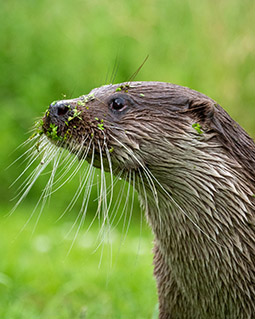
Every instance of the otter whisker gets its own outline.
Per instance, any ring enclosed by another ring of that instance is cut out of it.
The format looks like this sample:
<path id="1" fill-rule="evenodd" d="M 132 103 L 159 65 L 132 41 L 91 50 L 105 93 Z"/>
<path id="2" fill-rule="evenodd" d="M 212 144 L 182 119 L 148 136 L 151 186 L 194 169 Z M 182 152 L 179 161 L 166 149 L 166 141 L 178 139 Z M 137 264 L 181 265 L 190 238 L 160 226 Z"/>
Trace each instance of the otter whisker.
<path id="1" fill-rule="evenodd" d="M 91 164 L 90 167 L 92 170 L 92 174 L 88 174 L 86 177 L 88 178 L 88 183 L 87 180 L 85 181 L 84 186 L 86 183 L 86 188 L 85 188 L 83 200 L 81 208 L 76 219 L 71 228 L 67 234 L 67 237 L 77 223 L 80 217 L 81 217 L 81 219 L 69 249 L 67 255 L 69 255 L 74 244 L 76 240 L 80 230 L 83 225 L 84 224 L 87 211 L 87 209 L 91 193 L 92 187 L 92 182 L 94 177 L 95 169 L 94 170 Z"/>
<path id="2" fill-rule="evenodd" d="M 101 181 L 100 194 L 98 206 L 99 212 L 100 210 L 103 214 L 103 220 L 101 226 L 101 228 L 99 232 L 99 236 L 101 236 L 103 230 L 104 232 L 105 228 L 106 221 L 108 225 L 109 224 L 108 207 L 107 200 L 107 196 L 106 189 L 107 189 L 106 185 L 106 181 L 104 167 L 102 152 L 101 146 L 99 141 L 98 140 L 98 145 L 100 158 L 101 170 L 100 169 L 101 175 Z"/>
<path id="3" fill-rule="evenodd" d="M 116 228 L 122 219 L 123 214 L 123 210 L 122 209 L 122 213 L 119 217 L 116 223 L 114 225 L 115 220 L 118 215 L 119 209 L 122 202 L 123 197 L 125 193 L 126 184 L 124 183 L 123 182 L 120 191 L 118 192 L 119 196 L 118 195 L 118 200 L 116 200 L 115 204 L 112 209 L 112 213 L 113 211 L 114 213 L 113 217 L 111 214 L 111 228 L 114 229 Z M 125 175 L 123 178 L 125 180 L 127 179 L 128 173 L 127 171 Z"/>
<path id="4" fill-rule="evenodd" d="M 38 206 L 42 199 L 41 207 L 40 211 L 38 215 L 33 229 L 33 234 L 37 226 L 46 203 L 49 198 L 50 198 L 47 192 L 50 192 L 54 178 L 58 165 L 59 161 L 61 157 L 61 153 L 59 152 L 55 158 L 54 156 L 53 162 L 53 166 L 51 174 L 49 179 L 38 201 L 30 217 L 27 222 L 22 229 L 23 230 L 32 218 Z"/>
<path id="5" fill-rule="evenodd" d="M 63 153 L 61 149 L 60 149 L 56 151 L 56 157 L 54 157 L 53 162 L 52 172 L 54 172 L 53 176 L 51 175 L 49 179 L 49 183 L 45 186 L 44 198 L 46 199 L 47 198 L 49 199 L 54 192 L 52 189 L 54 185 L 57 182 L 54 182 L 54 179 L 57 172 L 58 166 L 59 168 L 60 159 L 62 159 Z"/>
<path id="6" fill-rule="evenodd" d="M 103 255 L 104 247 L 106 239 L 107 237 L 107 239 L 110 244 L 110 252 L 112 252 L 111 244 L 110 239 L 111 228 L 112 224 L 109 217 L 109 212 L 112 200 L 113 193 L 112 189 L 109 205 L 107 203 L 106 181 L 104 173 L 104 169 L 102 153 L 101 147 L 99 144 L 99 148 L 101 167 L 101 185 L 100 196 L 99 201 L 100 199 L 103 203 L 101 211 L 103 212 L 103 222 L 102 222 L 98 236 L 99 241 L 98 245 L 95 249 L 95 252 L 100 246 L 101 248 L 101 253 L 100 257 L 99 266 L 100 267 Z M 113 180 L 111 177 L 111 184 L 113 184 Z M 110 159 L 108 156 L 108 161 L 110 161 Z M 111 162 L 109 164 L 111 167 Z"/>
<path id="7" fill-rule="evenodd" d="M 14 200 L 22 194 L 23 192 L 30 184 L 36 174 L 37 170 L 39 170 L 42 165 L 45 165 L 44 158 L 43 156 L 43 158 L 41 162 L 34 171 L 32 171 L 29 175 L 24 181 L 17 189 L 18 193 L 17 194 L 13 199 Z M 47 165 L 51 162 L 49 161 L 48 161 Z M 47 153 L 48 154 L 48 152 L 44 152 L 46 153 L 44 155 Z M 42 173 L 39 175 L 43 175 Z M 29 166 L 32 165 L 31 163 Z M 51 148 L 53 148 L 52 146 Z M 42 163 L 44 164 L 41 164 Z"/>
<path id="8" fill-rule="evenodd" d="M 88 165 L 84 171 L 81 178 L 79 185 L 72 199 L 64 211 L 61 215 L 57 220 L 58 221 L 69 211 L 71 211 L 81 194 L 83 190 L 86 185 L 86 183 L 89 173 L 90 169 L 90 165 Z"/>
<path id="9" fill-rule="evenodd" d="M 68 151 L 61 150 L 62 157 L 63 157 L 61 162 L 59 166 L 60 168 L 58 174 L 60 177 L 61 175 L 62 173 L 66 171 L 66 168 L 70 167 L 74 161 L 73 154 Z M 62 178 L 58 178 L 60 179 Z"/>
<path id="10" fill-rule="evenodd" d="M 93 175 L 90 180 L 93 181 L 95 172 L 95 169 L 93 168 L 94 159 L 94 155 L 95 151 L 94 144 L 92 144 L 92 154 L 91 163 L 89 164 L 92 170 L 93 167 L 92 173 L 93 174 L 88 174 L 88 176 Z M 87 234 L 88 232 L 98 216 L 98 208 L 97 211 L 92 220 L 86 231 Z M 90 192 L 91 190 L 93 185 L 92 181 L 89 186 Z M 84 200 L 85 202 L 86 198 L 84 195 Z M 87 205 L 86 206 L 87 208 Z"/>
<path id="11" fill-rule="evenodd" d="M 146 191 L 144 185 L 144 183 L 142 175 L 139 168 L 138 167 L 138 172 L 139 176 L 138 177 L 136 173 L 135 176 L 137 179 L 135 185 L 137 185 L 138 190 L 138 194 L 144 194 L 144 207 L 145 215 L 148 216 L 148 203 Z M 138 245 L 137 258 L 141 247 L 141 243 L 143 224 L 143 213 L 141 208 L 140 211 L 140 229 L 139 233 L 140 233 Z M 141 186 L 141 182 L 142 184 L 142 189 Z"/>
<path id="12" fill-rule="evenodd" d="M 142 172 L 143 172 L 145 177 L 147 181 L 147 183 L 150 189 L 154 199 L 156 208 L 159 213 L 160 211 L 158 198 L 158 192 L 157 192 L 155 184 L 153 180 L 153 175 L 148 168 L 144 166 L 143 168 L 142 166 Z M 159 220 L 159 228 L 162 229 L 162 219 L 160 213 L 159 214 L 158 216 Z"/>
<path id="13" fill-rule="evenodd" d="M 128 173 L 128 187 L 126 195 L 126 199 L 124 205 L 122 213 L 122 217 L 124 215 L 123 223 L 122 228 L 122 232 L 124 231 L 126 222 L 127 214 L 128 205 L 130 196 L 131 180 L 131 174 L 129 170 Z"/>
<path id="14" fill-rule="evenodd" d="M 140 168 L 138 168 L 138 172 L 139 176 L 138 182 L 141 181 L 142 185 L 142 192 L 140 189 L 139 194 L 143 194 L 144 198 L 144 205 L 145 207 L 144 208 L 146 216 L 148 213 L 148 202 L 147 193 L 146 191 L 144 182 L 142 174 Z M 138 186 L 140 186 L 140 183 L 138 183 Z"/>
<path id="15" fill-rule="evenodd" d="M 81 185 L 77 188 L 76 192 L 71 201 L 65 210 L 58 219 L 59 220 L 64 216 L 66 212 L 71 211 L 73 207 L 77 201 L 85 186 L 87 186 L 87 182 L 88 180 L 90 181 L 89 177 L 93 174 L 94 177 L 94 172 L 95 170 L 91 164 L 89 164 L 83 174 L 82 177 L 80 184 Z M 94 159 L 94 153 L 92 153 L 92 163 Z M 84 196 L 83 201 L 85 201 L 85 192 Z M 93 184 L 92 182 L 92 185 L 89 187 L 92 188 Z M 90 179 L 93 181 L 93 178 Z M 91 184 L 90 182 L 89 185 Z"/>
<path id="16" fill-rule="evenodd" d="M 129 172 L 130 176 L 130 185 L 131 183 L 131 179 L 132 181 L 132 189 L 133 187 L 131 202 L 130 211 L 128 221 L 126 228 L 126 231 L 124 235 L 123 242 L 125 241 L 130 225 L 133 212 L 134 203 L 135 191 L 135 171 L 131 171 Z M 126 215 L 125 218 L 126 220 Z"/>
<path id="17" fill-rule="evenodd" d="M 64 182 L 51 192 L 51 194 L 57 191 L 58 190 L 65 184 L 69 181 L 79 172 L 81 167 L 83 164 L 83 162 L 81 160 L 76 167 L 72 172 L 64 181 Z M 56 184 L 64 178 L 72 168 L 74 164 L 77 159 L 74 155 L 71 159 L 70 163 L 64 167 L 65 171 L 62 174 L 55 182 L 55 184 Z M 88 154 L 90 147 L 90 143 L 86 152 L 86 154 Z M 81 148 L 77 154 L 75 155 L 80 156 L 78 155 L 82 152 Z M 86 158 L 86 155 L 85 156 Z"/>
<path id="18" fill-rule="evenodd" d="M 120 53 L 118 53 L 115 59 L 113 68 L 112 73 L 110 79 L 110 83 L 113 83 L 114 82 L 118 72 L 120 63 L 119 54 Z M 107 80 L 108 76 L 107 76 L 106 80 Z M 104 82 L 106 83 L 108 82 Z"/>
<path id="19" fill-rule="evenodd" d="M 34 145 L 33 145 L 17 158 L 8 166 L 7 167 L 5 170 L 7 170 L 20 160 L 23 157 L 25 157 L 23 161 L 22 161 L 20 165 L 22 165 L 25 161 L 29 161 L 27 160 L 34 155 L 33 152 L 30 151 L 34 150 Z M 29 154 L 29 156 L 25 156 L 28 154 Z"/>
<path id="20" fill-rule="evenodd" d="M 34 154 L 31 154 L 31 160 L 29 161 L 27 166 L 26 167 L 18 177 L 18 178 L 15 179 L 13 183 L 9 186 L 11 188 L 14 184 L 18 183 L 17 182 L 25 173 L 31 166 L 41 155 L 44 151 L 44 149 L 43 149 L 38 152 L 34 152 Z M 52 147 L 53 149 L 53 146 Z"/>
<path id="21" fill-rule="evenodd" d="M 43 164 L 45 165 L 38 165 L 38 166 L 35 170 L 32 177 L 34 177 L 29 180 L 29 183 L 25 186 L 27 186 L 26 190 L 24 192 L 11 211 L 9 214 L 10 215 L 14 214 L 13 213 L 19 205 L 27 195 L 38 178 L 48 165 L 54 157 L 54 153 L 52 153 L 45 163 Z"/>
<path id="22" fill-rule="evenodd" d="M 36 135 L 27 139 L 14 149 L 10 154 L 11 155 L 21 148 L 24 147 L 29 144 L 32 143 L 32 146 L 18 158 L 16 159 L 5 169 L 8 169 L 10 167 L 19 160 L 19 158 L 25 156 L 25 154 L 27 154 L 30 150 L 34 148 L 34 140 L 40 139 L 44 137 L 39 137 L 39 135 Z"/>
<path id="23" fill-rule="evenodd" d="M 71 174 L 56 188 L 55 189 L 51 191 L 50 195 L 51 195 L 57 191 L 62 187 L 69 181 L 74 177 L 79 170 L 79 169 L 82 165 L 80 163 L 79 165 L 75 167 L 75 171 L 74 169 Z M 57 185 L 60 181 L 64 179 L 64 178 L 71 170 L 75 163 L 76 158 L 75 160 L 72 160 L 69 166 L 67 166 L 66 170 L 64 172 L 61 176 L 57 178 L 53 185 Z"/>
<path id="24" fill-rule="evenodd" d="M 113 195 L 113 186 L 114 184 L 113 179 L 113 175 L 111 159 L 110 153 L 107 146 L 106 142 L 104 142 L 105 150 L 109 166 L 110 180 L 110 198 L 108 208 L 109 206 L 108 211 L 109 211 L 110 208 L 112 203 Z M 106 189 L 106 197 L 107 195 L 107 187 Z M 108 212 L 106 213 L 108 214 Z"/>
<path id="25" fill-rule="evenodd" d="M 130 212 L 126 229 L 125 231 L 125 227 L 127 218 L 127 213 L 129 205 L 129 196 L 131 184 L 129 182 L 127 186 L 128 188 L 126 194 L 124 206 L 123 205 L 122 211 L 116 223 L 115 224 L 114 221 L 118 214 L 120 204 L 121 204 L 124 193 L 125 187 L 126 189 L 126 185 L 124 182 L 122 185 L 121 194 L 115 204 L 112 210 L 116 212 L 115 213 L 112 220 L 111 221 L 110 227 L 108 229 L 108 234 L 113 231 L 117 227 L 121 220 L 123 221 L 122 230 L 121 238 L 120 242 L 119 249 L 120 250 L 122 244 L 125 240 L 130 224 L 132 215 L 134 198 L 135 190 L 135 188 L 133 188 L 132 202 Z M 105 238 L 102 238 L 101 242 L 98 245 L 97 250 L 100 246 L 102 247 L 99 265 L 101 264 L 102 257 L 103 253 L 103 249 L 105 242 Z M 125 176 L 124 179 L 131 182 L 132 177 L 131 176 L 131 171 L 127 171 Z M 110 249 L 111 263 L 112 265 L 112 245 L 109 245 Z M 123 220 L 123 216 L 124 216 L 124 220 Z M 109 235 L 108 237 L 108 241 L 109 239 Z M 116 206 L 117 203 L 117 208 Z"/>
<path id="26" fill-rule="evenodd" d="M 114 125 L 110 124 L 110 121 L 109 123 L 106 119 L 105 122 L 106 123 L 108 128 L 111 128 L 116 129 L 122 131 L 126 133 L 127 131 L 127 130 L 119 126 L 118 127 L 115 123 Z"/>
<path id="27" fill-rule="evenodd" d="M 144 65 L 148 59 L 149 57 L 149 55 L 147 55 L 140 66 L 138 68 L 131 76 L 128 82 L 130 86 L 130 82 L 134 81 L 134 80 Z"/>
<path id="28" fill-rule="evenodd" d="M 123 175 L 123 171 L 125 170 L 123 170 L 119 171 L 119 172 L 115 174 L 114 172 L 113 175 L 113 181 L 109 186 L 105 185 L 107 186 L 106 190 L 107 198 L 108 196 L 114 188 L 119 181 L 121 178 L 122 180 L 121 176 Z M 98 201 L 99 197 L 99 196 L 93 199 L 95 200 L 92 201 Z"/>
<path id="29" fill-rule="evenodd" d="M 153 176 L 150 172 L 147 167 L 146 168 L 142 162 L 141 164 L 141 162 L 127 146 L 120 142 L 117 138 L 112 135 L 110 136 L 116 141 L 123 147 L 127 150 L 131 157 L 140 165 L 143 170 L 143 171 L 145 174 L 146 179 L 154 197 L 156 208 L 157 206 L 158 211 L 160 211 L 158 201 L 158 196 L 156 188 L 152 178 L 151 179 L 151 175 Z M 160 214 L 159 213 L 160 226 L 161 228 L 162 223 Z"/>
<path id="30" fill-rule="evenodd" d="M 77 216 L 70 229 L 67 233 L 65 237 L 67 238 L 70 234 L 78 222 L 81 216 L 85 216 L 83 217 L 85 218 L 87 206 L 88 202 L 92 187 L 92 183 L 91 181 L 93 180 L 95 171 L 96 170 L 92 169 L 92 173 L 91 175 L 87 175 L 88 179 L 88 183 L 86 178 L 86 181 L 87 185 L 84 184 L 86 187 L 84 191 L 84 195 L 81 208 Z M 72 242 L 72 247 L 78 235 L 81 225 L 80 225 L 76 231 L 75 233 L 75 237 Z M 88 188 L 88 192 L 86 191 Z M 92 226 L 92 223 L 91 224 Z M 88 229 L 87 230 L 88 232 Z"/>
<path id="31" fill-rule="evenodd" d="M 119 208 L 123 198 L 124 192 L 126 186 L 123 182 L 121 192 L 121 194 L 112 209 L 113 212 L 115 212 L 113 216 L 113 218 L 109 219 L 110 223 L 106 226 L 108 226 L 107 230 L 105 225 L 102 225 L 101 229 L 100 230 L 101 232 L 99 237 L 101 237 L 100 241 L 99 241 L 98 245 L 95 250 L 96 251 L 105 241 L 106 236 L 105 235 L 107 232 L 108 236 L 112 230 L 113 231 L 118 225 L 125 215 L 126 210 L 128 201 L 129 201 L 129 194 L 130 186 L 128 183 L 128 190 L 126 194 L 126 197 L 124 205 L 122 209 L 122 211 L 116 223 L 114 224 L 114 220 L 115 220 L 118 214 Z M 102 236 L 102 231 L 104 231 L 104 236 Z M 129 175 L 128 171 L 125 175 Z"/>
<path id="32" fill-rule="evenodd" d="M 110 134 L 110 136 L 124 148 L 126 149 L 129 154 L 132 158 L 133 159 L 140 165 L 144 172 L 147 180 L 152 191 L 155 201 L 155 203 L 159 210 L 158 201 L 158 197 L 156 188 L 152 178 L 150 177 L 154 177 L 150 172 L 146 166 L 139 160 L 137 156 L 135 156 L 133 152 L 125 145 L 117 139 L 117 138 Z"/>

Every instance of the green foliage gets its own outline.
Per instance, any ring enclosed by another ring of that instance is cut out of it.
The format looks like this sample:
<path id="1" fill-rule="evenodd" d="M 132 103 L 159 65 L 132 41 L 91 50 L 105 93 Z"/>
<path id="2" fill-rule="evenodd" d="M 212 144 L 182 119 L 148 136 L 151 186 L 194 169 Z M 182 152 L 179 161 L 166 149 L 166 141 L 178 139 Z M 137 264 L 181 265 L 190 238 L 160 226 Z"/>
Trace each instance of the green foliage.
<path id="1" fill-rule="evenodd" d="M 198 123 L 194 123 L 193 125 L 192 123 L 192 127 L 197 131 L 197 133 L 201 135 L 202 134 L 203 134 L 202 128 L 200 124 Z"/>
<path id="2" fill-rule="evenodd" d="M 35 132 L 28 138 L 32 139 L 37 136 L 41 136 L 43 134 L 43 130 L 42 128 L 43 124 L 43 120 L 37 120 L 39 121 L 35 122 L 34 129 L 35 127 Z"/>
<path id="3" fill-rule="evenodd" d="M 54 125 L 56 124 L 50 123 L 50 126 L 47 132 L 47 135 L 50 139 L 58 141 L 58 140 L 62 140 L 62 137 L 60 136 L 58 136 L 58 126 Z"/>
<path id="4" fill-rule="evenodd" d="M 68 122 L 72 121 L 73 119 L 78 118 L 79 120 L 83 119 L 80 117 L 81 111 L 78 111 L 77 107 L 76 107 L 72 110 L 73 114 L 73 115 L 68 117 Z"/>

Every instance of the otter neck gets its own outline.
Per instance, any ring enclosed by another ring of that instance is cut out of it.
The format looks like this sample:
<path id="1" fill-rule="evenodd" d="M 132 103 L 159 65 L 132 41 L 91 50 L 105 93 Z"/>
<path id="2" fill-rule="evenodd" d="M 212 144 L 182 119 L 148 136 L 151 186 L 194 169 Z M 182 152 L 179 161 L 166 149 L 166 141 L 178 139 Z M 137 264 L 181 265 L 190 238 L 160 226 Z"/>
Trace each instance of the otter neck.
<path id="1" fill-rule="evenodd" d="M 147 185 L 146 197 L 141 193 L 141 200 L 146 210 L 147 218 L 155 235 L 155 242 L 179 287 L 196 306 L 203 311 L 199 302 L 202 294 L 205 301 L 204 310 L 214 301 L 213 294 L 217 299 L 224 284 L 224 278 L 218 278 L 218 269 L 227 269 L 226 274 L 232 271 L 233 281 L 236 274 L 240 274 L 247 265 L 234 265 L 241 268 L 236 272 L 230 260 L 241 260 L 242 253 L 248 251 L 247 247 L 252 240 L 248 231 L 244 236 L 243 229 L 240 224 L 255 224 L 254 220 L 251 220 L 251 201 L 253 190 L 250 189 L 250 183 L 239 164 L 225 155 L 223 150 L 217 149 L 217 152 L 209 152 L 207 144 L 207 151 L 203 152 L 200 148 L 199 155 L 193 152 L 185 154 L 182 158 L 168 167 L 151 166 L 150 170 L 155 178 L 154 183 L 157 192 L 158 200 L 155 200 L 156 193 Z M 233 308 L 235 301 L 233 287 Z"/>

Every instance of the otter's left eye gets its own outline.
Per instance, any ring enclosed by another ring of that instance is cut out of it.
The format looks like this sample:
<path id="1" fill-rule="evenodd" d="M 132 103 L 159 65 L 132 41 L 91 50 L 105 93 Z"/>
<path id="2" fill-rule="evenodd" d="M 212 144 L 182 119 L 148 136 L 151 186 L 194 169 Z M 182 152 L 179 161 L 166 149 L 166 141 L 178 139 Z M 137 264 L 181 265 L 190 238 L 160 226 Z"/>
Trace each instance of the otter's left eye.
<path id="1" fill-rule="evenodd" d="M 118 98 L 120 97 L 113 99 L 110 104 L 110 106 L 112 109 L 117 111 L 121 111 L 127 107 L 126 103 L 125 105 L 125 100 L 122 98 Z"/>

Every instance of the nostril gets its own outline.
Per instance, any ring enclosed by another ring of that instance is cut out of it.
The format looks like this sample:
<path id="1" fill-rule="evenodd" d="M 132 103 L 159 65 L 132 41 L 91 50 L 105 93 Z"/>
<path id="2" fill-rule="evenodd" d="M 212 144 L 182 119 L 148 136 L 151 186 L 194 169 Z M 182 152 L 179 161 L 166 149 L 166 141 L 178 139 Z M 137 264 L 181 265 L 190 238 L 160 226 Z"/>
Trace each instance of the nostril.
<path id="1" fill-rule="evenodd" d="M 68 107 L 64 105 L 59 105 L 57 109 L 57 114 L 58 116 L 62 116 L 66 114 L 69 110 L 69 107 Z"/>
<path id="2" fill-rule="evenodd" d="M 53 102 L 50 106 L 49 108 L 51 112 L 51 115 L 56 116 L 63 116 L 67 114 L 71 107 L 71 106 L 63 101 L 59 101 L 57 102 Z"/>

